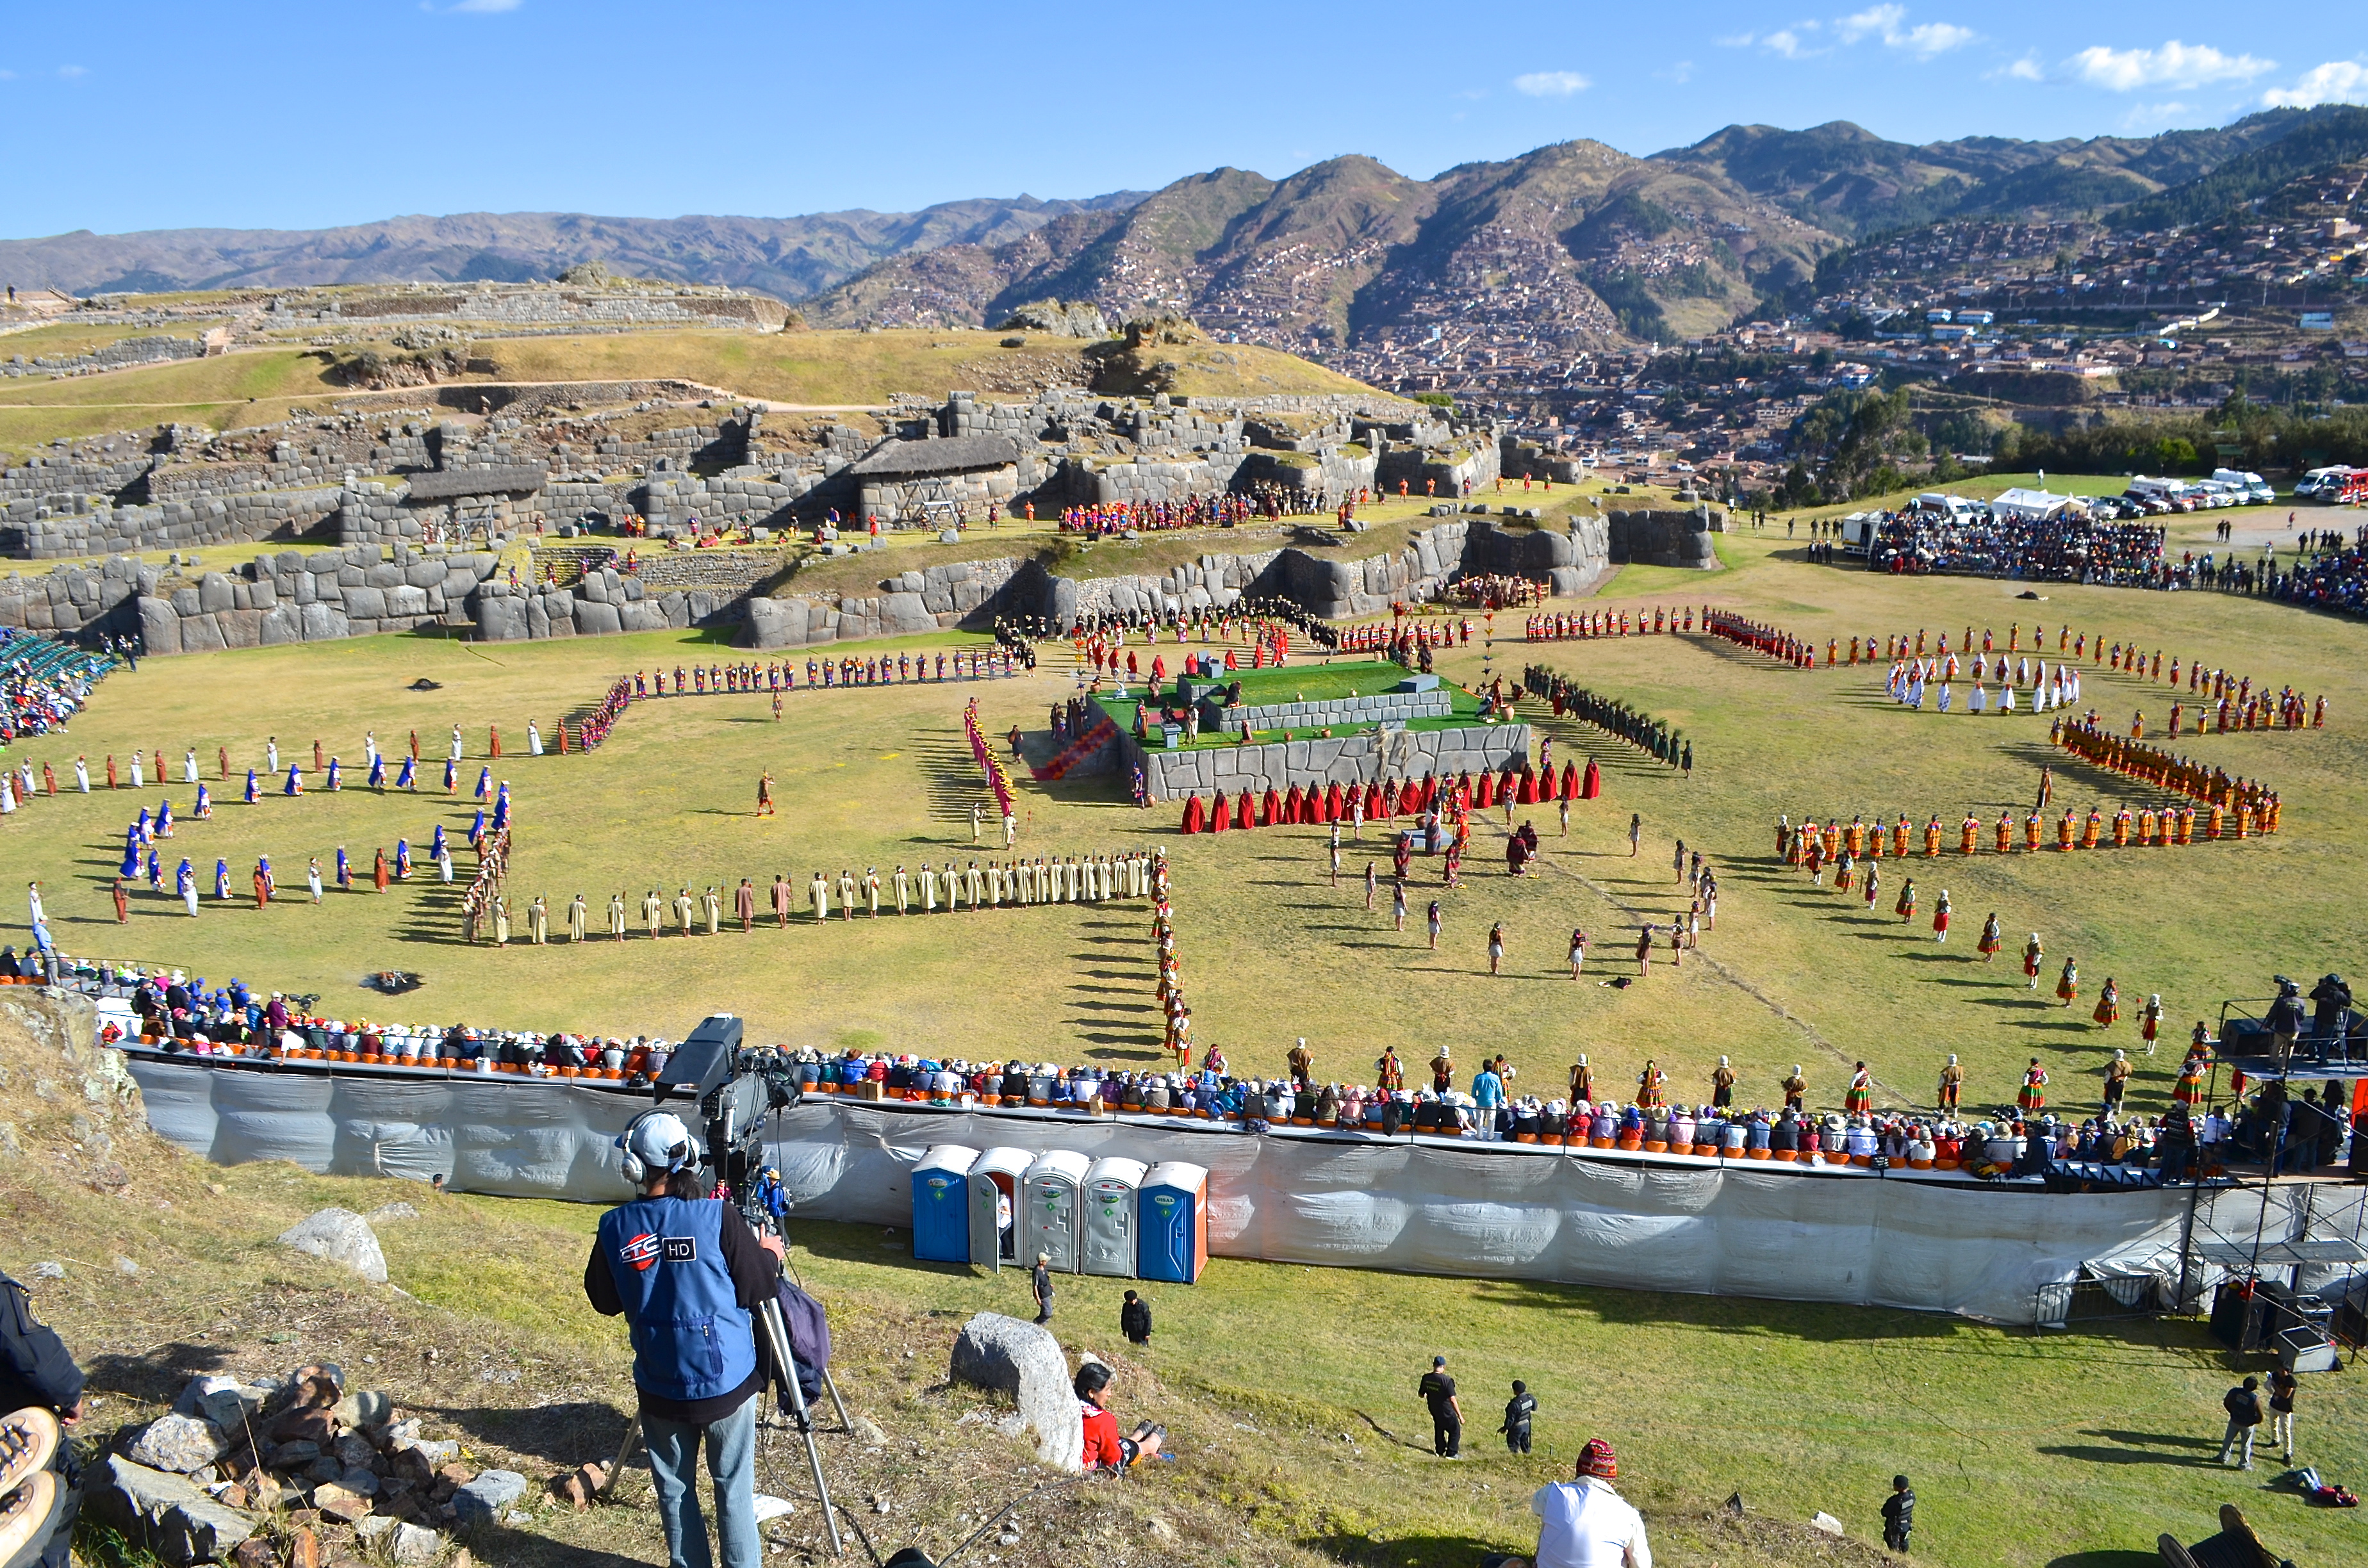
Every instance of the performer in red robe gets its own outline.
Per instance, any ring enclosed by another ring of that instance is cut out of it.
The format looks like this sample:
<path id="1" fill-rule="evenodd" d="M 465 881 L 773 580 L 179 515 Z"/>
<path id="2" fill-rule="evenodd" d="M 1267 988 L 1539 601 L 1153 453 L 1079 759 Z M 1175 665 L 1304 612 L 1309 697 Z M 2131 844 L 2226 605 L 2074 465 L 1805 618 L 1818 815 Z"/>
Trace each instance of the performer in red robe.
<path id="1" fill-rule="evenodd" d="M 1587 766 L 1579 797 L 1584 800 L 1594 800 L 1600 798 L 1601 791 L 1601 777 L 1599 764 L 1591 758 Z"/>

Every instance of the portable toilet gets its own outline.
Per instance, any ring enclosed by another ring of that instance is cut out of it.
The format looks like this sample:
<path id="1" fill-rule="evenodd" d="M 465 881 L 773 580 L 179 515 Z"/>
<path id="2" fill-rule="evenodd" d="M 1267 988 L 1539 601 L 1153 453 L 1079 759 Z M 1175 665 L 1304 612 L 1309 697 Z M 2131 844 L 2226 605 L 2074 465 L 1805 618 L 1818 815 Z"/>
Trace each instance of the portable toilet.
<path id="1" fill-rule="evenodd" d="M 1141 1181 L 1138 1198 L 1139 1278 L 1193 1284 L 1208 1258 L 1208 1173 L 1202 1166 L 1172 1160 L 1154 1165 Z"/>
<path id="2" fill-rule="evenodd" d="M 1036 1253 L 1047 1254 L 1050 1267 L 1056 1272 L 1077 1272 L 1080 1265 L 1078 1239 L 1081 1187 L 1091 1163 L 1083 1154 L 1065 1150 L 1053 1150 L 1042 1153 L 1024 1174 L 1020 1204 L 1019 1242 L 1023 1263 L 1031 1263 Z"/>
<path id="3" fill-rule="evenodd" d="M 1005 1261 L 1016 1261 L 1019 1182 L 1036 1157 L 1030 1150 L 997 1146 L 983 1153 L 967 1173 L 967 1195 L 970 1216 L 969 1261 L 997 1271 Z"/>
<path id="4" fill-rule="evenodd" d="M 1111 1155 L 1096 1160 L 1087 1172 L 1083 1187 L 1083 1249 L 1081 1273 L 1125 1278 L 1134 1277 L 1137 1269 L 1137 1193 L 1148 1168 L 1140 1161 Z"/>
<path id="5" fill-rule="evenodd" d="M 966 1263 L 971 1256 L 967 1176 L 978 1158 L 977 1151 L 959 1145 L 940 1145 L 930 1147 L 912 1173 L 914 1257 L 918 1260 Z"/>

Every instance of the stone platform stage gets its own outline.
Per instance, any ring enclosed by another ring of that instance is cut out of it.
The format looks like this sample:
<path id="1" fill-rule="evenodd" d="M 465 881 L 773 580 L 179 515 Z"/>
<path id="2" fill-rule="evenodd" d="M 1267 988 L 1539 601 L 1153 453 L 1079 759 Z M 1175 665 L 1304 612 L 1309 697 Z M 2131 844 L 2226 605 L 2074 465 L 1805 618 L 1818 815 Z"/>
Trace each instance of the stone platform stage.
<path id="1" fill-rule="evenodd" d="M 1358 733 L 1244 745 L 1212 744 L 1172 751 L 1142 745 L 1132 734 L 1121 733 L 1118 744 L 1120 770 L 1142 767 L 1152 800 L 1171 801 L 1218 791 L 1265 790 L 1427 778 L 1430 776 L 1503 771 L 1508 767 L 1526 767 L 1531 756 L 1530 727 L 1523 722 L 1508 722 L 1415 730 L 1390 726 Z"/>

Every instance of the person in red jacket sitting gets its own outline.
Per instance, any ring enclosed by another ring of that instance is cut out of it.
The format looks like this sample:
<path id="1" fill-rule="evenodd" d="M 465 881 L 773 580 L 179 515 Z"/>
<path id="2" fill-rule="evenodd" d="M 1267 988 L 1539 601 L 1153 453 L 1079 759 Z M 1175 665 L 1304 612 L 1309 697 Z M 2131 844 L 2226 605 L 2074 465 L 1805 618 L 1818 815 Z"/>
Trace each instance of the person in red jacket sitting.
<path id="1" fill-rule="evenodd" d="M 1108 1367 L 1088 1360 L 1077 1370 L 1073 1386 L 1079 1400 L 1083 1429 L 1083 1467 L 1087 1471 L 1119 1471 L 1158 1454 L 1165 1427 L 1146 1422 L 1139 1425 L 1129 1437 L 1120 1437 L 1116 1416 L 1103 1406 L 1099 1397 L 1111 1378 Z"/>

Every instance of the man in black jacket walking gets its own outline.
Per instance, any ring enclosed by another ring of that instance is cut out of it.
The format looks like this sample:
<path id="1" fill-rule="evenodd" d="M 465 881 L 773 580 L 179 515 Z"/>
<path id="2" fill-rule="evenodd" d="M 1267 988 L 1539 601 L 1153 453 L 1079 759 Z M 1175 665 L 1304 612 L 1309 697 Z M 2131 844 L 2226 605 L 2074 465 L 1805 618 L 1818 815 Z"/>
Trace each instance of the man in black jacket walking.
<path id="1" fill-rule="evenodd" d="M 60 1426 L 70 1429 L 82 1419 L 85 1377 L 55 1334 L 33 1315 L 26 1288 L 0 1273 L 0 1416 L 28 1408 L 49 1414 Z M 49 1463 L 56 1495 L 48 1524 L 35 1526 L 28 1544 L 46 1532 L 47 1544 L 34 1559 L 41 1568 L 66 1568 L 81 1498 L 79 1466 L 63 1435 Z"/>
<path id="2" fill-rule="evenodd" d="M 1417 1392 L 1427 1403 L 1434 1426 L 1435 1453 L 1443 1458 L 1460 1457 L 1462 1418 L 1454 1379 L 1445 1371 L 1445 1358 L 1434 1357 L 1433 1369 L 1419 1381 Z"/>
<path id="3" fill-rule="evenodd" d="M 2240 1438 L 2242 1442 L 2242 1470 L 2252 1470 L 2252 1449 L 2255 1432 L 2263 1420 L 2262 1405 L 2258 1392 L 2259 1378 L 2248 1375 L 2240 1387 L 2230 1389 L 2224 1397 L 2224 1408 L 2227 1413 L 2227 1423 L 2218 1463 L 2226 1465 Z"/>

